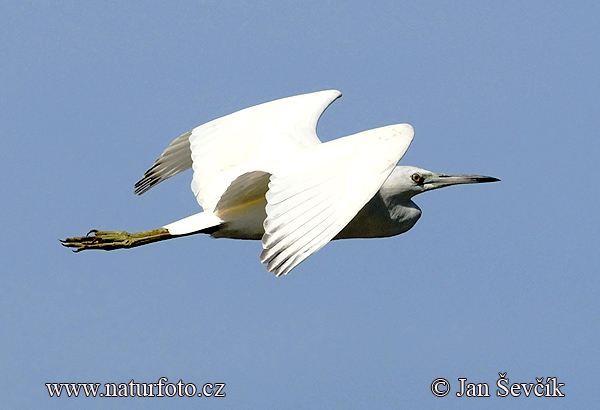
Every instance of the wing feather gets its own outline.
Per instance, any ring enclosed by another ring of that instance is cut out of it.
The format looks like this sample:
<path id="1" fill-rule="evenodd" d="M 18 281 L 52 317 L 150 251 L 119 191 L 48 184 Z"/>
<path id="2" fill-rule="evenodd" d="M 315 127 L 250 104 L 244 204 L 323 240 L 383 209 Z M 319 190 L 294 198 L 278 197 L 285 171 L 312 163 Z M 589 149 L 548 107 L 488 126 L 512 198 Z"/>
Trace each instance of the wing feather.
<path id="1" fill-rule="evenodd" d="M 281 214 L 272 219 L 270 218 L 265 224 L 267 228 L 262 240 L 264 247 L 271 248 L 285 241 L 281 246 L 287 246 L 296 241 L 303 236 L 314 227 L 323 221 L 328 214 L 327 211 L 332 208 L 335 199 L 330 195 L 314 196 L 312 201 L 304 203 L 300 206 L 294 207 L 292 211 Z M 281 226 L 275 226 L 273 221 L 278 219 L 282 222 L 287 221 L 285 229 L 281 229 Z M 313 212 L 305 212 L 306 208 L 310 208 Z"/>
<path id="2" fill-rule="evenodd" d="M 273 165 L 269 171 L 271 178 L 266 196 L 267 202 L 266 211 L 267 217 L 264 223 L 263 250 L 260 261 L 267 264 L 267 269 L 278 276 L 286 274 L 306 258 L 321 248 L 346 226 L 364 205 L 375 195 L 406 151 L 414 136 L 413 128 L 407 124 L 399 124 L 367 131 L 323 144 L 307 151 L 302 151 L 285 161 Z"/>
<path id="3" fill-rule="evenodd" d="M 288 157 L 297 152 L 320 144 L 316 131 L 317 122 L 325 109 L 342 94 L 338 91 L 330 90 L 284 98 L 251 107 L 220 118 L 195 128 L 189 137 L 194 174 L 192 182 L 192 189 L 200 205 L 206 210 L 213 210 L 231 182 L 244 173 L 255 171 L 269 171 L 269 164 Z"/>
<path id="4" fill-rule="evenodd" d="M 153 165 L 135 185 L 135 194 L 141 195 L 159 183 L 171 177 L 192 167 L 192 162 L 189 138 L 191 134 L 191 131 L 183 134 L 179 137 L 172 141 L 170 145 L 165 149 L 159 158 L 155 161 Z"/>
<path id="5" fill-rule="evenodd" d="M 246 172 L 260 170 L 260 166 L 276 160 L 300 149 L 320 144 L 316 131 L 316 125 L 323 112 L 333 101 L 341 96 L 340 91 L 328 90 L 280 99 L 244 109 L 204 124 L 184 134 L 172 141 L 153 165 L 135 185 L 135 193 L 140 195 L 165 180 L 190 168 L 194 167 L 194 177 L 192 183 L 192 189 L 200 205 L 207 209 L 214 209 L 220 197 L 232 181 Z"/>

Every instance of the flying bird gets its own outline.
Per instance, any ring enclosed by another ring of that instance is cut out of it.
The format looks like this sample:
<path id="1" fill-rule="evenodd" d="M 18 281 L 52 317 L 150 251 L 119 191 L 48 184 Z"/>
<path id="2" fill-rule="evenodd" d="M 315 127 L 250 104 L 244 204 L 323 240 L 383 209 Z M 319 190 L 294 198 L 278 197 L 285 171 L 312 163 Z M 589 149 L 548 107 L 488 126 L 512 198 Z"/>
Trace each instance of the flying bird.
<path id="1" fill-rule="evenodd" d="M 414 130 L 410 124 L 388 125 L 323 143 L 316 136 L 317 122 L 327 107 L 342 94 L 338 90 L 328 90 L 284 98 L 244 109 L 201 125 L 175 139 L 135 185 L 135 193 L 140 195 L 165 180 L 188 169 L 193 168 L 191 188 L 203 211 L 154 230 L 132 233 L 121 231 L 90 231 L 86 236 L 63 239 L 62 244 L 75 250 L 132 248 L 150 243 L 204 232 L 216 238 L 251 239 L 262 241 L 261 262 L 267 264 L 267 270 L 278 276 L 286 274 L 333 239 L 389 237 L 404 233 L 413 227 L 421 215 L 421 209 L 411 200 L 415 195 L 445 186 L 500 181 L 492 177 L 477 175 L 455 175 L 441 174 L 410 166 L 396 166 L 413 140 Z"/>

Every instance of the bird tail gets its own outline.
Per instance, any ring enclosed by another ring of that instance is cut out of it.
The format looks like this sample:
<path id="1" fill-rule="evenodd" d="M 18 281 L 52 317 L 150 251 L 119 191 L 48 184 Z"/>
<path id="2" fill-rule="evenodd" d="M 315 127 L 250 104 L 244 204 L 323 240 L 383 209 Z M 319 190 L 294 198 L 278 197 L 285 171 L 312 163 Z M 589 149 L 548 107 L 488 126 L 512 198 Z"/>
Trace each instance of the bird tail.
<path id="1" fill-rule="evenodd" d="M 225 222 L 224 221 L 211 212 L 201 212 L 166 225 L 163 228 L 167 229 L 170 234 L 174 236 L 179 236 L 202 232 L 211 233 L 212 228 L 216 228 Z"/>

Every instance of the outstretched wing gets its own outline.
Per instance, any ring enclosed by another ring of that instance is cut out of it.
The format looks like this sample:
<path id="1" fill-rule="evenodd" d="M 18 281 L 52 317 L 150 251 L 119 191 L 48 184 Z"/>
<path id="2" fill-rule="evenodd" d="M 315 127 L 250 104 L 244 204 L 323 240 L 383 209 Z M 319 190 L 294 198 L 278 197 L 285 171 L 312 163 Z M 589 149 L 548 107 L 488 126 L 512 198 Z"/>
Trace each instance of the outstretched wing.
<path id="1" fill-rule="evenodd" d="M 322 247 L 340 232 L 378 191 L 408 148 L 414 136 L 413 128 L 407 124 L 399 124 L 371 130 L 325 143 L 306 151 L 299 152 L 291 158 L 273 165 L 266 170 L 272 175 L 266 196 L 267 202 L 266 210 L 267 217 L 264 223 L 265 233 L 262 239 L 263 250 L 260 262 L 268 264 L 267 269 L 278 276 L 286 274 L 301 262 Z"/>
<path id="2" fill-rule="evenodd" d="M 247 171 L 253 171 L 254 164 L 263 165 L 277 160 L 297 150 L 321 143 L 316 135 L 316 125 L 324 110 L 336 99 L 342 95 L 339 91 L 329 90 L 284 98 L 247 108 L 204 124 L 176 138 L 135 185 L 135 193 L 141 195 L 159 183 L 194 166 L 192 189 L 198 201 L 203 208 L 212 210 L 231 181 Z"/>
<path id="3" fill-rule="evenodd" d="M 342 94 L 338 91 L 329 90 L 285 98 L 251 107 L 220 118 L 195 128 L 189 137 L 194 174 L 191 186 L 199 204 L 206 210 L 213 210 L 231 182 L 246 172 L 265 170 L 268 164 L 288 157 L 294 153 L 320 144 L 316 131 L 317 122 L 325 109 Z"/>

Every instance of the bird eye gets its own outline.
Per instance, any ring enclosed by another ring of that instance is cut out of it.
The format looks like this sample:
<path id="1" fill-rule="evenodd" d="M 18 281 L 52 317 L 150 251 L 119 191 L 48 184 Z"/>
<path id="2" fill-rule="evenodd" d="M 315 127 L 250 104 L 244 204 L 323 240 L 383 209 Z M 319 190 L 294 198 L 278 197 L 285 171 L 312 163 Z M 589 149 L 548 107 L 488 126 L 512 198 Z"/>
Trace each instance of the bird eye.
<path id="1" fill-rule="evenodd" d="M 411 175 L 411 179 L 416 183 L 418 184 L 422 184 L 424 181 L 424 176 L 418 173 L 415 173 Z"/>

